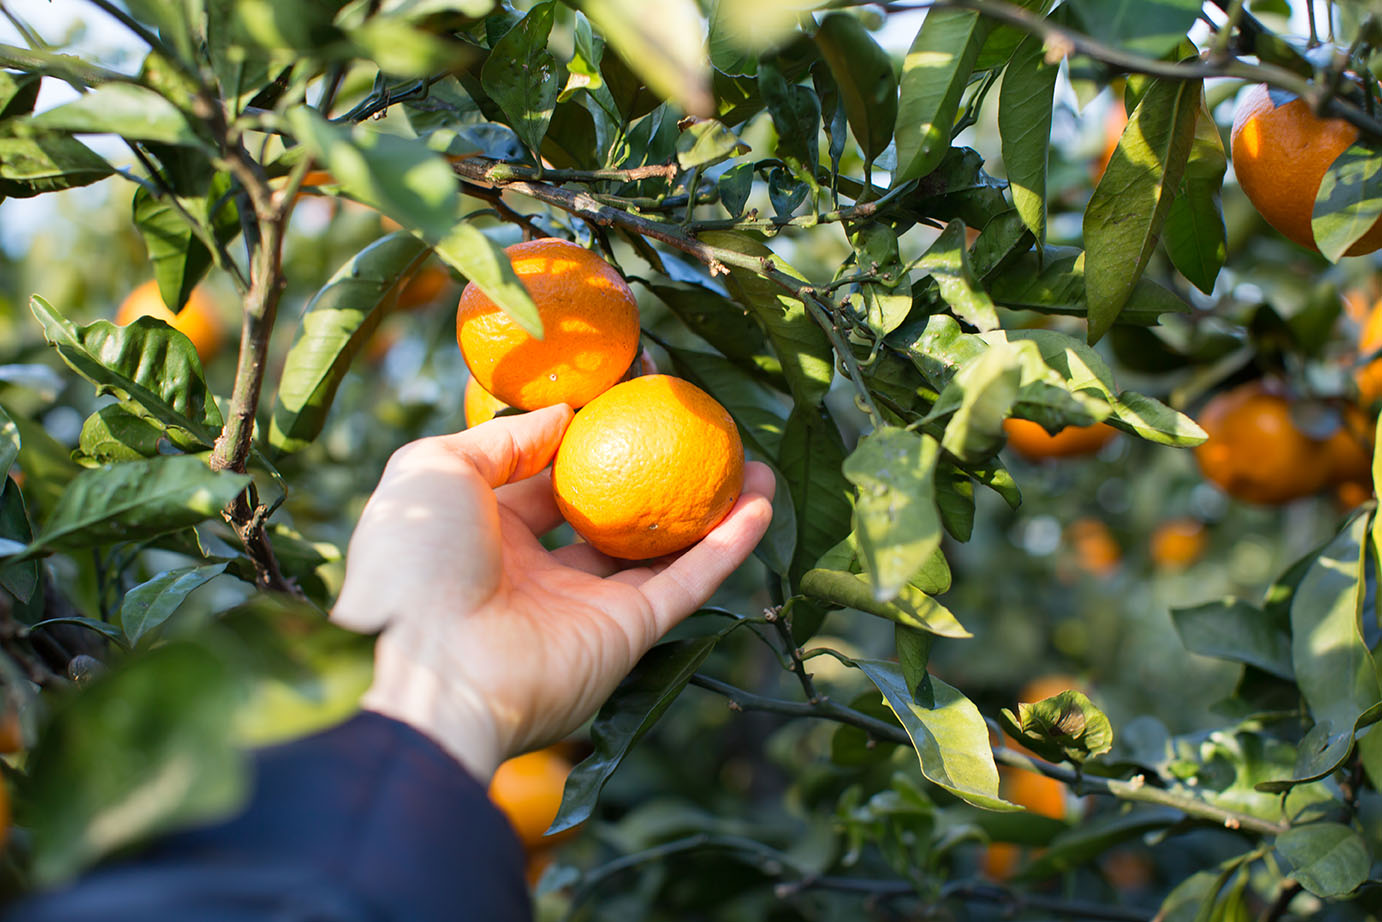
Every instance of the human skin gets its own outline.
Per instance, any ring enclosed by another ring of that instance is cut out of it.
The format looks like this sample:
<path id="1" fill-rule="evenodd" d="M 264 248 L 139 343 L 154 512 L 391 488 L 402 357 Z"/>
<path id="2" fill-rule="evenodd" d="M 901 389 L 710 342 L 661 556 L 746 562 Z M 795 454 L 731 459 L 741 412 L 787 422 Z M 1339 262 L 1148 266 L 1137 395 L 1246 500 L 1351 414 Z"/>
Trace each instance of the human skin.
<path id="1" fill-rule="evenodd" d="M 703 604 L 726 577 L 746 559 L 769 526 L 775 479 L 765 464 L 748 463 L 743 493 L 725 519 L 700 542 L 677 555 L 641 564 L 612 559 L 579 542 L 549 552 L 537 539 L 560 523 L 547 468 L 573 415 L 565 405 L 492 420 L 460 433 L 422 439 L 395 451 L 349 542 L 345 583 L 331 617 L 342 626 L 361 632 L 378 632 L 374 678 L 362 706 L 409 724 L 436 741 L 484 785 L 503 759 L 563 738 L 593 713 L 645 652 L 670 629 Z"/>

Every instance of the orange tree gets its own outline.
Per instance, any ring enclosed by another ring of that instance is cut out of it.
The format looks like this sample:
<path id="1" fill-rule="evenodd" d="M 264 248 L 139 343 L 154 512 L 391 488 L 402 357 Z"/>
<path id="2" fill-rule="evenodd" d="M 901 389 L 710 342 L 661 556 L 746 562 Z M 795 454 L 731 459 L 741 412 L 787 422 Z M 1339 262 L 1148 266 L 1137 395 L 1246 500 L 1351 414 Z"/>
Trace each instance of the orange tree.
<path id="1" fill-rule="evenodd" d="M 1203 398 L 1263 378 L 1302 435 L 1287 467 L 1323 488 L 1327 444 L 1366 456 L 1372 418 L 1357 432 L 1358 374 L 1377 358 L 1341 313 L 1340 288 L 1369 303 L 1368 260 L 1344 261 L 1379 219 L 1374 19 L 1357 5 L 1215 2 L 941 0 L 879 4 L 598 0 L 510 5 L 479 0 L 392 3 L 92 0 L 138 47 L 137 67 L 62 52 L 8 11 L 27 47 L 0 47 L 0 194 L 22 199 L 102 182 L 112 208 L 86 208 L 64 244 L 37 238 L 23 260 L 5 253 L 0 334 L 0 669 L 22 736 L 4 771 L 17 807 L 4 861 L 7 890 L 52 885 L 161 831 L 233 812 L 243 793 L 242 747 L 308 731 L 348 713 L 368 675 L 368 644 L 326 626 L 352 518 L 392 447 L 461 424 L 465 371 L 453 344 L 455 298 L 392 316 L 413 276 L 440 263 L 532 335 L 542 320 L 504 248 L 522 239 L 561 237 L 605 256 L 638 296 L 644 349 L 729 408 L 747 451 L 779 477 L 774 523 L 751 566 L 637 666 L 583 733 L 552 832 L 585 826 L 537 884 L 544 917 L 809 919 L 1021 915 L 1117 919 L 1366 918 L 1377 911 L 1382 809 L 1373 504 L 1351 461 L 1351 508 L 1272 489 L 1240 498 L 1201 483 L 1189 449 L 1206 437 L 1192 418 Z M 1275 121 L 1254 90 L 1255 152 L 1334 119 L 1323 168 L 1258 172 L 1248 195 L 1275 221 L 1271 195 L 1290 198 L 1292 244 L 1260 222 L 1225 175 L 1230 95 L 1261 83 L 1292 118 Z M 175 313 L 205 284 L 240 325 L 238 352 L 214 360 L 162 319 L 103 320 L 149 273 Z M 1043 459 L 1004 452 L 1006 420 L 1118 430 L 1091 458 Z M 1188 517 L 1212 525 L 1204 558 L 1156 569 L 1146 540 L 1163 520 Z M 1081 133 L 1072 112 L 1127 114 L 1106 169 L 1092 172 L 1107 118 Z M 1081 687 L 1018 705 L 1016 690 L 1041 672 L 1077 672 Z M 1064 808 L 1022 802 L 1014 772 L 1065 785 Z M 1236 434 L 1227 458 L 1272 460 L 1279 438 Z M 34 111 L 44 84 L 72 87 L 71 99 Z M 1100 530 L 1097 566 L 1081 550 L 1092 526 Z"/>

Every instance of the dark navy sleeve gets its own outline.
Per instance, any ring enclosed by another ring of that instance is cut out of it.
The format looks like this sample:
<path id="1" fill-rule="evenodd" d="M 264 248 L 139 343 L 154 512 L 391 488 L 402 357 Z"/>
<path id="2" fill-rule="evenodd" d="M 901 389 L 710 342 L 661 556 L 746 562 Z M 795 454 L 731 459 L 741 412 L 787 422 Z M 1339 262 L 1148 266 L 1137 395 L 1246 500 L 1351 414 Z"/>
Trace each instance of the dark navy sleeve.
<path id="1" fill-rule="evenodd" d="M 504 816 L 490 802 L 483 787 L 437 745 L 408 725 L 365 711 L 349 721 L 313 737 L 263 750 L 255 755 L 253 795 L 243 812 L 225 823 L 164 837 L 133 858 L 97 868 L 66 888 L 32 897 L 4 915 L 5 922 L 54 922 L 91 918 L 111 922 L 178 920 L 212 922 L 527 922 L 531 919 L 522 848 Z"/>

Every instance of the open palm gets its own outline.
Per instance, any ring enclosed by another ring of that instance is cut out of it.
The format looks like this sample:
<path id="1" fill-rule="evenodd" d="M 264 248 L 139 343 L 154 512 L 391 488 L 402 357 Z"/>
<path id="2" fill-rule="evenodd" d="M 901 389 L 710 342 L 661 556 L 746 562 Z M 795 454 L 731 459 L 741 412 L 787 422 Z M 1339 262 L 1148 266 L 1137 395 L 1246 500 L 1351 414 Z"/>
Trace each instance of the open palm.
<path id="1" fill-rule="evenodd" d="M 364 705 L 413 724 L 436 739 L 483 781 L 503 758 L 564 736 L 592 713 L 646 650 L 669 629 L 702 604 L 751 551 L 770 523 L 774 478 L 765 465 L 748 464 L 743 494 L 724 521 L 701 542 L 671 559 L 637 565 L 611 559 L 581 542 L 548 552 L 537 538 L 561 522 L 546 471 L 572 415 L 567 407 L 554 407 L 520 416 L 499 418 L 459 434 L 424 439 L 402 447 L 391 459 L 350 543 L 345 584 L 332 617 L 354 630 L 383 631 L 376 650 L 376 676 Z"/>

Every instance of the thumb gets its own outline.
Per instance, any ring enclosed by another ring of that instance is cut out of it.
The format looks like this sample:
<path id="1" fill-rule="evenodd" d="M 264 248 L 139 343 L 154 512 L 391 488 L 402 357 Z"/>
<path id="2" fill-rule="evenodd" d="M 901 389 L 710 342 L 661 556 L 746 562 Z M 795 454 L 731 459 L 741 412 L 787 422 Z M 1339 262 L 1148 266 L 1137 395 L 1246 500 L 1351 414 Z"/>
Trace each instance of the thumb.
<path id="1" fill-rule="evenodd" d="M 415 444 L 445 450 L 467 462 L 491 487 L 526 479 L 538 473 L 551 463 L 574 413 L 565 403 L 518 415 L 499 417 L 458 433 L 425 439 Z"/>

